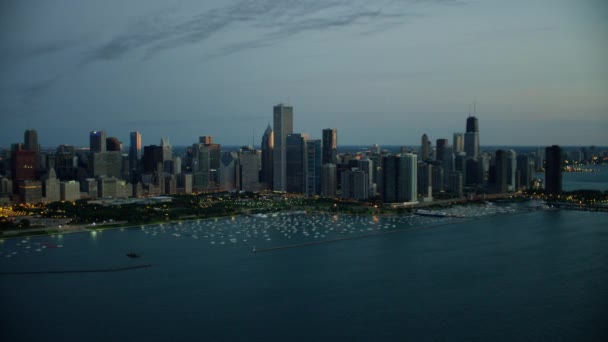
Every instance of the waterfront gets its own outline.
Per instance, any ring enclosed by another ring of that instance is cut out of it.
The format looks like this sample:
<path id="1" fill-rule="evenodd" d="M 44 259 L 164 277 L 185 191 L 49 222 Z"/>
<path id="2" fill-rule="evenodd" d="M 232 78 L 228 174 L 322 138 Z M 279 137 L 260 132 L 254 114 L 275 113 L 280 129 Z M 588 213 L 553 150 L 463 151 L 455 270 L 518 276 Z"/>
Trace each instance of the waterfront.
<path id="1" fill-rule="evenodd" d="M 153 265 L 149 268 L 111 273 L 2 276 L 2 340 L 11 341 L 204 340 L 414 340 L 604 340 L 607 336 L 600 324 L 608 312 L 608 215 L 602 213 L 559 211 L 529 211 L 523 206 L 513 204 L 450 208 L 456 212 L 485 214 L 467 219 L 408 216 L 346 216 L 289 214 L 265 217 L 240 217 L 178 224 L 45 237 L 6 240 L 1 244 L 0 272 L 124 267 L 144 263 Z M 387 235 L 252 254 L 252 245 L 261 248 L 406 228 L 414 229 Z M 142 256 L 131 260 L 124 254 L 134 251 Z M 47 247 L 38 252 L 31 249 L 44 243 Z"/>

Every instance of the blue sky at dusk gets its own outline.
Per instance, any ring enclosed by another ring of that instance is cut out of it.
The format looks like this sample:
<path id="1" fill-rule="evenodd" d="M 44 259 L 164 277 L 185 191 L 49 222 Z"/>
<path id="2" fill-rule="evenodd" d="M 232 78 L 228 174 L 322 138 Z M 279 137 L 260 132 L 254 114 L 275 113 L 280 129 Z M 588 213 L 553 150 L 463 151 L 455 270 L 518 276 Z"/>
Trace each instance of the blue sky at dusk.
<path id="1" fill-rule="evenodd" d="M 87 145 L 90 130 L 103 130 L 127 144 L 129 131 L 140 130 L 144 144 L 157 144 L 166 135 L 174 146 L 195 143 L 200 135 L 212 135 L 217 143 L 232 145 L 258 144 L 267 125 L 271 122 L 272 106 L 283 101 L 294 106 L 295 130 L 320 139 L 323 127 L 338 127 L 339 144 L 414 145 L 425 132 L 433 139 L 452 137 L 452 133 L 463 131 L 471 102 L 476 101 L 481 145 L 608 145 L 608 2 L 597 0 L 432 1 L 392 0 L 365 1 L 353 0 L 170 1 L 148 0 L 130 1 L 10 0 L 0 3 L 0 114 L 0 147 L 22 141 L 24 129 L 36 128 L 43 147 L 62 144 Z"/>

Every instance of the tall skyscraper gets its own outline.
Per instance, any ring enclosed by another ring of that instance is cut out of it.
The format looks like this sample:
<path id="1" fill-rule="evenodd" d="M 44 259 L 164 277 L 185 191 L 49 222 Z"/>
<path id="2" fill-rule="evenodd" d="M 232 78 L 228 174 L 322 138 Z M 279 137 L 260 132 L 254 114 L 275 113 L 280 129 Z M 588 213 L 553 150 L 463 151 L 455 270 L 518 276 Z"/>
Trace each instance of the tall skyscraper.
<path id="1" fill-rule="evenodd" d="M 238 178 L 240 182 L 239 186 L 239 190 L 246 191 L 259 191 L 261 186 L 259 179 L 261 164 L 260 151 L 256 150 L 253 147 L 247 146 L 239 149 L 238 155 L 239 169 L 236 171 L 239 173 Z"/>
<path id="2" fill-rule="evenodd" d="M 322 183 L 321 188 L 321 195 L 329 197 L 335 197 L 336 193 L 337 181 L 337 170 L 335 164 L 324 164 L 321 168 L 322 175 L 321 179 Z"/>
<path id="3" fill-rule="evenodd" d="M 562 149 L 558 145 L 554 145 L 545 149 L 545 156 L 546 160 L 545 169 L 545 190 L 547 194 L 554 195 L 561 193 L 562 189 L 562 160 L 563 156 Z"/>
<path id="4" fill-rule="evenodd" d="M 494 176 L 495 184 L 495 193 L 502 193 L 507 192 L 508 188 L 509 169 L 508 156 L 508 151 L 502 150 L 497 150 L 495 154 L 495 178 Z"/>
<path id="5" fill-rule="evenodd" d="M 94 131 L 90 132 L 90 151 L 91 153 L 102 152 L 106 152 L 106 136 L 105 131 Z"/>
<path id="6" fill-rule="evenodd" d="M 306 193 L 308 196 L 319 195 L 321 191 L 321 173 L 322 157 L 321 140 L 308 140 L 306 143 L 307 146 L 306 151 L 307 158 L 306 175 Z"/>
<path id="7" fill-rule="evenodd" d="M 384 201 L 389 203 L 394 202 L 412 202 L 417 201 L 417 155 L 408 153 L 400 156 L 384 156 L 382 160 L 382 171 L 383 179 L 381 189 L 381 194 Z"/>
<path id="8" fill-rule="evenodd" d="M 276 191 L 287 191 L 287 172 L 286 155 L 287 151 L 286 146 L 286 140 L 288 135 L 293 133 L 293 107 L 282 104 L 277 104 L 273 109 L 274 148 L 273 157 L 273 189 Z"/>
<path id="9" fill-rule="evenodd" d="M 460 152 L 464 152 L 464 134 L 462 133 L 454 133 L 453 136 L 453 145 L 454 153 L 456 154 Z"/>
<path id="10" fill-rule="evenodd" d="M 37 131 L 33 129 L 29 129 L 31 130 L 26 130 L 24 133 L 24 150 L 39 152 L 39 148 Z"/>
<path id="11" fill-rule="evenodd" d="M 449 146 L 449 142 L 448 139 L 437 139 L 436 142 L 436 160 L 439 161 L 443 161 L 444 159 L 445 149 Z"/>
<path id="12" fill-rule="evenodd" d="M 162 156 L 163 162 L 165 161 L 172 160 L 172 147 L 168 139 L 169 138 L 163 137 L 165 138 L 161 138 L 160 145 L 162 149 Z"/>
<path id="13" fill-rule="evenodd" d="M 474 116 L 468 116 L 466 123 L 466 132 L 464 136 L 464 147 L 467 157 L 476 158 L 479 156 L 479 134 L 478 119 Z"/>
<path id="14" fill-rule="evenodd" d="M 429 149 L 429 140 L 427 134 L 423 134 L 421 140 L 421 151 L 420 155 L 421 157 L 421 161 L 425 161 L 430 158 L 429 157 L 430 152 Z"/>
<path id="15" fill-rule="evenodd" d="M 139 168 L 139 161 L 141 158 L 141 148 L 142 150 L 141 134 L 136 131 L 130 133 L 129 159 L 129 169 L 132 174 L 132 180 L 135 173 L 136 173 Z"/>
<path id="16" fill-rule="evenodd" d="M 273 162 L 274 140 L 274 133 L 269 124 L 265 131 L 263 136 L 261 145 L 262 153 L 261 159 L 262 159 L 261 181 L 266 187 L 271 189 L 273 185 Z"/>
<path id="17" fill-rule="evenodd" d="M 285 191 L 292 193 L 305 193 L 306 185 L 307 155 L 306 148 L 307 136 L 297 133 L 292 133 L 287 136 L 286 141 L 286 156 L 285 160 L 286 168 L 286 187 Z"/>
<path id="18" fill-rule="evenodd" d="M 329 164 L 327 163 L 336 164 L 337 162 L 337 129 L 326 128 L 328 129 L 323 129 L 322 136 L 323 142 L 323 149 L 322 164 Z"/>

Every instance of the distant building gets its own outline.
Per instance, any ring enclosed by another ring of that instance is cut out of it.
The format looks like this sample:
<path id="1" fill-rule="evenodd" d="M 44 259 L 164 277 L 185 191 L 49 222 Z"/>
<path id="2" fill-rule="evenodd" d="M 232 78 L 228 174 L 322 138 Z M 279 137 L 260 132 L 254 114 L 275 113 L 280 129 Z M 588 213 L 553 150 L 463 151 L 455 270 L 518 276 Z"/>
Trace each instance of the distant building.
<path id="1" fill-rule="evenodd" d="M 139 170 L 139 162 L 141 159 L 142 142 L 141 141 L 142 138 L 140 133 L 136 131 L 130 133 L 129 159 L 129 168 L 131 175 L 130 179 L 133 180 L 135 176 Z"/>
<path id="2" fill-rule="evenodd" d="M 106 152 L 106 136 L 105 131 L 91 131 L 90 134 L 90 151 L 91 153 L 100 152 Z"/>
<path id="3" fill-rule="evenodd" d="M 115 137 L 109 137 L 107 138 L 106 139 L 106 149 L 107 151 L 111 151 L 120 152 L 122 147 L 120 141 Z"/>
<path id="4" fill-rule="evenodd" d="M 238 173 L 239 171 L 239 190 L 256 192 L 261 190 L 261 184 L 259 180 L 261 165 L 261 152 L 251 147 L 244 147 L 239 150 L 238 156 L 239 166 Z"/>
<path id="5" fill-rule="evenodd" d="M 449 148 L 449 143 L 448 139 L 437 139 L 436 142 L 436 160 L 442 162 L 444 161 L 445 150 L 448 146 Z"/>
<path id="6" fill-rule="evenodd" d="M 222 190 L 228 191 L 237 189 L 238 185 L 240 181 L 237 176 L 237 170 L 239 163 L 238 158 L 238 154 L 235 152 L 222 152 L 220 160 L 219 177 L 219 188 Z"/>
<path id="7" fill-rule="evenodd" d="M 273 189 L 277 191 L 289 191 L 287 188 L 287 136 L 293 133 L 293 107 L 280 104 L 273 108 L 273 121 L 274 141 L 273 164 Z M 304 191 L 298 191 L 302 193 Z"/>
<path id="8" fill-rule="evenodd" d="M 457 153 L 464 152 L 464 134 L 462 133 L 454 133 L 453 136 L 453 147 L 455 155 Z"/>
<path id="9" fill-rule="evenodd" d="M 329 197 L 335 197 L 336 193 L 337 183 L 336 164 L 325 164 L 321 166 L 321 195 Z"/>
<path id="10" fill-rule="evenodd" d="M 51 168 L 48 173 L 43 182 L 43 197 L 47 203 L 52 202 L 58 201 L 61 199 L 60 192 L 60 180 L 56 176 L 54 168 Z"/>
<path id="11" fill-rule="evenodd" d="M 20 203 L 24 203 L 35 204 L 42 202 L 42 183 L 37 180 L 23 180 L 18 182 L 18 191 L 19 199 Z"/>
<path id="12" fill-rule="evenodd" d="M 417 182 L 418 182 L 417 186 L 419 198 L 422 198 L 423 201 L 432 201 L 432 172 L 433 168 L 432 164 L 426 163 L 418 163 Z"/>
<path id="13" fill-rule="evenodd" d="M 561 148 L 557 145 L 554 145 L 545 149 L 546 164 L 545 167 L 545 190 L 547 194 L 554 195 L 560 194 L 562 191 L 562 163 L 563 153 Z"/>
<path id="14" fill-rule="evenodd" d="M 381 194 L 384 201 L 389 203 L 396 202 L 413 202 L 417 201 L 417 156 L 413 154 L 406 154 L 399 156 L 384 156 L 382 160 L 382 168 L 383 180 Z"/>
<path id="15" fill-rule="evenodd" d="M 421 161 L 426 161 L 430 156 L 430 143 L 427 134 L 423 134 L 421 140 L 421 150 L 420 157 Z"/>
<path id="16" fill-rule="evenodd" d="M 14 187 L 13 191 L 16 195 L 19 192 L 20 183 L 27 180 L 36 180 L 36 152 L 22 149 L 18 149 L 11 152 L 11 171 L 13 186 Z"/>
<path id="17" fill-rule="evenodd" d="M 359 170 L 355 169 L 350 170 L 342 172 L 341 185 L 341 190 L 342 188 L 341 197 L 343 198 L 361 200 L 367 200 L 369 197 L 369 176 L 366 172 Z"/>
<path id="18" fill-rule="evenodd" d="M 337 164 L 337 129 L 326 128 L 328 129 L 323 129 L 322 134 L 322 143 L 323 147 L 322 158 L 322 164 Z"/>
<path id="19" fill-rule="evenodd" d="M 38 135 L 36 130 L 32 129 L 24 131 L 24 143 L 23 147 L 25 150 L 38 152 L 40 151 L 40 147 L 38 141 Z"/>
<path id="20" fill-rule="evenodd" d="M 292 193 L 305 193 L 306 185 L 306 145 L 307 137 L 299 133 L 288 134 L 286 138 L 286 144 L 285 148 L 286 154 L 285 162 L 286 166 L 286 186 L 285 191 Z"/>
<path id="21" fill-rule="evenodd" d="M 274 141 L 274 133 L 269 124 L 262 138 L 261 149 L 261 175 L 260 179 L 263 184 L 264 188 L 272 189 L 273 183 L 273 163 Z"/>
<path id="22" fill-rule="evenodd" d="M 504 150 L 497 150 L 495 153 L 495 160 L 494 165 L 495 169 L 494 184 L 494 192 L 499 193 L 503 193 L 507 192 L 508 188 L 509 169 L 508 156 L 508 152 Z"/>
<path id="23" fill-rule="evenodd" d="M 479 147 L 479 134 L 478 119 L 474 116 L 468 116 L 466 123 L 466 132 L 464 136 L 464 149 L 468 157 L 474 158 L 478 157 L 480 152 Z"/>
<path id="24" fill-rule="evenodd" d="M 306 143 L 306 193 L 308 196 L 319 195 L 321 192 L 321 173 L 322 157 L 321 140 L 308 140 Z"/>
<path id="25" fill-rule="evenodd" d="M 80 199 L 80 183 L 74 180 L 70 181 L 60 183 L 60 197 L 62 201 L 75 201 Z"/>

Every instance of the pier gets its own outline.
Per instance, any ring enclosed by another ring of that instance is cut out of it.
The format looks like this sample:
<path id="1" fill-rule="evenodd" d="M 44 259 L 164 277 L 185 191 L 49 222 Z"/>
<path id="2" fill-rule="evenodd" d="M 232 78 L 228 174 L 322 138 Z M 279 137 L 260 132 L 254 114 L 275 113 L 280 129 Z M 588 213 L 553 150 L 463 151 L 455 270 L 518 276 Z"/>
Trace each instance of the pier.
<path id="1" fill-rule="evenodd" d="M 360 239 L 391 234 L 414 230 L 439 227 L 445 226 L 457 223 L 462 223 L 472 221 L 474 220 L 470 219 L 468 220 L 461 220 L 448 222 L 432 225 L 399 229 L 395 230 L 383 231 L 360 235 L 354 236 L 336 238 L 318 241 L 314 241 L 295 244 L 285 245 L 258 249 L 254 248 L 251 253 L 259 253 L 287 249 L 303 247 L 314 245 L 318 245 L 322 244 L 333 243 L 342 241 Z"/>
<path id="2" fill-rule="evenodd" d="M 144 264 L 140 265 L 116 268 L 100 269 L 94 269 L 72 270 L 68 270 L 46 271 L 34 271 L 12 272 L 0 272 L 0 275 L 23 275 L 46 274 L 59 274 L 82 273 L 101 273 L 118 272 L 137 269 L 148 268 L 152 266 L 151 264 Z"/>

